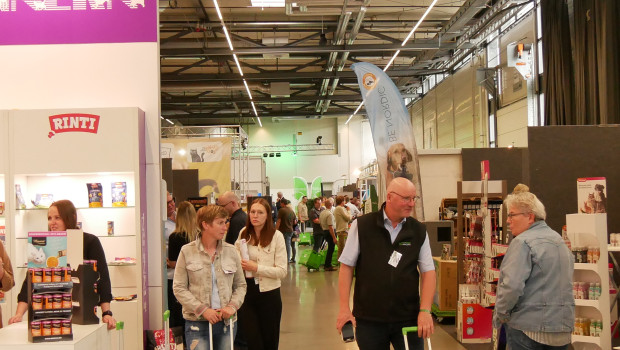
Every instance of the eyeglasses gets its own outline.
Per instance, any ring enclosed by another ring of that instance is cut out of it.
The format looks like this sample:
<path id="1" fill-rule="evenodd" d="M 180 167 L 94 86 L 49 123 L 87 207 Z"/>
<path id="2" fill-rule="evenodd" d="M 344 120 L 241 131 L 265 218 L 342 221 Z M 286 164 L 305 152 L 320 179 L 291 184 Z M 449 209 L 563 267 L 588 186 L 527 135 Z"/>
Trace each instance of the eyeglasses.
<path id="1" fill-rule="evenodd" d="M 417 202 L 420 198 L 419 196 L 415 196 L 411 197 L 412 196 L 407 196 L 407 197 L 392 191 L 393 192 L 388 192 L 391 193 L 398 195 L 403 201 L 404 202 L 408 203 L 413 200 L 415 202 Z"/>
<path id="2" fill-rule="evenodd" d="M 174 196 L 171 200 L 167 201 L 168 206 L 169 205 L 175 203 L 175 199 Z"/>
<path id="3" fill-rule="evenodd" d="M 216 204 L 221 207 L 225 207 L 233 201 L 230 201 L 224 204 Z"/>
<path id="4" fill-rule="evenodd" d="M 519 212 L 521 213 L 511 213 L 507 214 L 507 216 L 510 220 L 511 219 L 515 216 L 522 215 L 529 215 L 529 213 Z"/>

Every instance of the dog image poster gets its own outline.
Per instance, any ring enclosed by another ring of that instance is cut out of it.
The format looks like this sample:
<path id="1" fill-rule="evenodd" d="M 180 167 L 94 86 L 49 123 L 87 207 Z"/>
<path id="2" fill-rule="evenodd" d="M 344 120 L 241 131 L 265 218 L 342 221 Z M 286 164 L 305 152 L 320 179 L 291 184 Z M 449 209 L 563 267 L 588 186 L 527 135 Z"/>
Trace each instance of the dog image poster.
<path id="1" fill-rule="evenodd" d="M 28 266 L 30 268 L 46 268 L 63 267 L 67 266 L 67 233 L 64 231 L 52 231 L 50 232 L 28 232 L 27 254 Z"/>
<path id="2" fill-rule="evenodd" d="M 606 213 L 607 202 L 606 191 L 606 178 L 602 177 L 593 177 L 591 178 L 581 178 L 577 179 L 578 210 L 579 213 L 583 214 Z"/>

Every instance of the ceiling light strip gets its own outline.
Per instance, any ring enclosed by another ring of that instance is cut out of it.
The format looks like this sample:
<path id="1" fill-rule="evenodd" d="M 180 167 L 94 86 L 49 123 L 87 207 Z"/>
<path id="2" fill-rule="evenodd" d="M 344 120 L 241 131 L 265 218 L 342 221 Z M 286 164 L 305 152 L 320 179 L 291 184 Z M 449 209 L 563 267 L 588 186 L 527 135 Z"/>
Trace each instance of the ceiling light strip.
<path id="1" fill-rule="evenodd" d="M 243 82 L 247 92 L 250 99 L 251 100 L 253 99 L 252 96 L 251 92 L 247 83 L 245 79 L 244 78 Z M 256 109 L 254 108 L 255 113 L 256 113 Z M 252 101 L 252 105 L 254 105 L 253 103 Z"/>
<path id="2" fill-rule="evenodd" d="M 438 0 L 434 0 L 429 6 L 418 22 L 415 25 L 407 36 L 404 40 L 401 46 L 405 46 L 405 45 L 415 32 L 430 12 Z M 401 51 L 397 50 L 383 70 L 385 72 L 392 64 Z M 363 104 L 363 101 L 357 108 L 353 114 L 349 116 L 349 117 L 345 123 L 346 126 L 352 118 L 356 115 Z"/>
<path id="3" fill-rule="evenodd" d="M 236 54 L 233 53 L 233 56 L 238 69 L 240 75 L 243 76 L 243 72 L 241 68 L 240 63 Z M 245 80 L 244 81 L 245 83 Z"/>
<path id="4" fill-rule="evenodd" d="M 235 54 L 233 45 L 225 23 L 224 22 L 219 5 L 217 0 L 213 0 L 213 3 L 221 23 L 223 31 L 230 49 L 233 55 L 234 60 L 238 69 L 240 76 L 244 76 L 239 60 L 236 54 Z M 262 128 L 262 123 L 261 121 L 254 103 L 252 95 L 246 80 L 243 78 L 243 82 L 249 97 L 257 121 Z"/>
<path id="5" fill-rule="evenodd" d="M 219 5 L 217 1 L 218 0 L 213 0 L 214 6 L 215 4 L 216 11 L 220 20 L 223 21 L 223 19 L 222 15 L 220 11 Z"/>
<path id="6" fill-rule="evenodd" d="M 434 6 L 437 2 L 439 0 L 434 0 L 429 6 L 418 22 L 416 24 L 412 30 L 410 32 L 403 42 L 401 46 L 404 46 L 414 33 L 424 20 Z"/>

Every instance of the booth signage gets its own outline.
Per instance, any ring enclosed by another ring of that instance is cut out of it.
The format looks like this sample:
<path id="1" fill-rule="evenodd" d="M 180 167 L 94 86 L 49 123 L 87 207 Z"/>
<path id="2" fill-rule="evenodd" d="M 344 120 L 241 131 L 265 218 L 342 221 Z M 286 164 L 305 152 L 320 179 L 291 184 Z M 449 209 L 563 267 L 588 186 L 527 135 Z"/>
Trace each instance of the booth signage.
<path id="1" fill-rule="evenodd" d="M 48 135 L 48 139 L 58 133 L 73 132 L 84 132 L 97 134 L 98 130 L 100 116 L 89 114 L 61 114 L 49 117 L 50 128 L 51 130 Z"/>
<path id="2" fill-rule="evenodd" d="M 158 33 L 157 12 L 157 0 L 0 0 L 0 45 L 72 44 L 97 43 L 157 42 Z"/>

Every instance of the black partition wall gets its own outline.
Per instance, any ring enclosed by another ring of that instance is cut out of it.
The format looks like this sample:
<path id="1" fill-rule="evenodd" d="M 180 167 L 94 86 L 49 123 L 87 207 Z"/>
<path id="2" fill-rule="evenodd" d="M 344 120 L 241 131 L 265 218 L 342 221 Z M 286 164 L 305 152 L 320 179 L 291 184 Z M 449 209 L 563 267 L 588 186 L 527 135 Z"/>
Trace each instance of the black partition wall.
<path id="1" fill-rule="evenodd" d="M 519 183 L 529 184 L 528 153 L 528 148 L 466 148 L 462 149 L 462 172 L 464 181 L 481 181 L 481 171 L 480 164 L 482 160 L 489 160 L 490 176 L 490 180 L 506 180 L 509 194 L 515 186 Z"/>
<path id="2" fill-rule="evenodd" d="M 617 204 L 620 196 L 620 125 L 599 126 L 555 126 L 533 127 L 528 128 L 530 187 L 531 191 L 537 195 L 546 207 L 547 215 L 547 223 L 555 230 L 560 231 L 565 222 L 565 214 L 576 213 L 578 208 L 577 197 L 577 178 L 590 177 L 606 177 L 607 193 L 608 232 L 620 232 L 620 217 Z"/>

